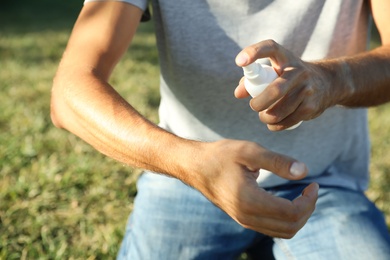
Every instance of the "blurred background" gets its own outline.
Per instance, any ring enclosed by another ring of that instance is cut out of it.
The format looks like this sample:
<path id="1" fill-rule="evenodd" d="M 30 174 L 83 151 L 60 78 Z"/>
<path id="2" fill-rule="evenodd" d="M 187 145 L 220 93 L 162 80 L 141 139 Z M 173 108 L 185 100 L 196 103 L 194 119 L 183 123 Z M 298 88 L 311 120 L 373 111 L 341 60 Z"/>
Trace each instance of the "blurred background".
<path id="1" fill-rule="evenodd" d="M 2 0 L 0 11 L 0 212 L 0 259 L 113 259 L 118 251 L 128 216 L 131 211 L 133 199 L 136 193 L 135 181 L 140 171 L 121 164 L 103 156 L 79 139 L 63 130 L 55 129 L 50 120 L 49 109 L 51 83 L 73 25 L 83 4 L 83 0 L 34 0 Z M 143 114 L 153 121 L 157 123 L 157 107 L 159 103 L 158 82 L 158 61 L 153 32 L 153 24 L 149 22 L 141 25 L 132 45 L 116 70 L 111 80 L 121 94 Z M 389 186 L 390 182 L 390 105 L 369 109 L 370 128 L 372 141 L 371 185 L 367 195 L 386 213 L 388 226 L 390 226 Z M 380 44 L 377 34 L 374 30 L 372 48 Z M 128 70 L 137 71 L 136 76 L 128 77 Z"/>

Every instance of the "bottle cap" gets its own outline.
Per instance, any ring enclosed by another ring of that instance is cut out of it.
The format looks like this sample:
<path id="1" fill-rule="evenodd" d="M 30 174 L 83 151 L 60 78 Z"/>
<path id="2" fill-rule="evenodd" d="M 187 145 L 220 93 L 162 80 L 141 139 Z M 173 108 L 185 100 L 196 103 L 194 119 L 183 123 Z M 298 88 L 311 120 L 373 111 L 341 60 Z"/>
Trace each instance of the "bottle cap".
<path id="1" fill-rule="evenodd" d="M 259 83 L 265 79 L 266 77 L 265 72 L 261 64 L 255 62 L 243 67 L 244 76 L 248 79 L 258 81 Z"/>

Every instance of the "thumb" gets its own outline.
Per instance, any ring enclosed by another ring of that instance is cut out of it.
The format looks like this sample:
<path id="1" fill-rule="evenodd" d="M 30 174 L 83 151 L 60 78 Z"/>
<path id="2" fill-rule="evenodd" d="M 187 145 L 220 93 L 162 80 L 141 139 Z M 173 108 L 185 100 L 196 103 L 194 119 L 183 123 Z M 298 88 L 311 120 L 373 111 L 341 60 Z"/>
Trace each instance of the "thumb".
<path id="1" fill-rule="evenodd" d="M 258 145 L 256 150 L 252 151 L 247 150 L 241 154 L 242 162 L 248 169 L 264 169 L 269 171 L 283 178 L 292 180 L 296 180 L 301 179 L 307 175 L 308 171 L 307 167 L 304 163 L 297 160 L 288 156 L 277 153 L 266 149 Z"/>
<path id="2" fill-rule="evenodd" d="M 300 196 L 293 200 L 293 204 L 297 206 L 301 212 L 311 208 L 312 209 L 310 214 L 314 211 L 316 202 L 318 198 L 319 185 L 316 183 L 312 183 L 305 188 Z"/>

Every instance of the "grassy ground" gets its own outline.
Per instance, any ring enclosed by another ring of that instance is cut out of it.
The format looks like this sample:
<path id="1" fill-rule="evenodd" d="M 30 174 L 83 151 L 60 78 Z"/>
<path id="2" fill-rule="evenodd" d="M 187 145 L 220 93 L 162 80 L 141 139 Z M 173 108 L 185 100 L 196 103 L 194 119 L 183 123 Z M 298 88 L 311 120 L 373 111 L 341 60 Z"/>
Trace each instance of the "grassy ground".
<path id="1" fill-rule="evenodd" d="M 136 189 L 134 184 L 138 171 L 106 158 L 69 133 L 53 128 L 49 116 L 49 102 L 51 82 L 74 21 L 82 4 L 81 0 L 54 1 L 46 0 L 29 1 L 25 0 L 14 1 L 5 0 L 0 11 L 0 114 L 0 259 L 109 259 L 114 258 L 123 235 L 123 231 Z M 131 49 L 114 74 L 112 81 L 123 95 L 138 109 L 153 121 L 157 121 L 156 109 L 160 100 L 157 89 L 158 81 L 157 53 L 154 46 L 151 23 L 142 25 Z M 388 187 L 390 180 L 390 107 L 386 105 L 370 110 L 370 124 L 373 145 L 372 170 L 372 180 L 369 195 L 386 214 L 390 217 L 390 207 L 387 202 L 390 198 Z M 130 70 L 139 70 L 138 77 L 129 78 L 126 73 Z"/>

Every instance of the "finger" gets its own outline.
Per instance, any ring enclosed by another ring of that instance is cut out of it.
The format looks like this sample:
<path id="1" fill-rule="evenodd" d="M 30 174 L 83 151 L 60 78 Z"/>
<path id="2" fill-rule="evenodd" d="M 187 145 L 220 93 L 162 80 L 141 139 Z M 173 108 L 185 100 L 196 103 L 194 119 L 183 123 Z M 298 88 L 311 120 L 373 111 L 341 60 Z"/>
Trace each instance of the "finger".
<path id="1" fill-rule="evenodd" d="M 276 237 L 291 238 L 302 228 L 309 218 L 314 210 L 316 201 L 318 196 L 318 184 L 312 184 L 305 188 L 302 196 L 292 202 L 286 199 L 274 196 L 264 191 L 259 190 L 259 195 L 255 196 L 256 200 L 255 203 L 249 205 L 248 209 L 243 211 L 245 215 L 240 217 L 238 221 L 241 225 L 259 232 Z"/>
<path id="2" fill-rule="evenodd" d="M 283 238 L 287 239 L 291 238 L 304 226 L 308 219 L 309 218 L 305 218 L 298 222 L 290 221 L 285 221 L 271 218 L 267 218 L 255 216 L 252 220 L 249 216 L 247 224 L 241 223 L 236 220 L 239 223 L 246 228 L 254 230 L 261 233 L 272 237 Z"/>
<path id="3" fill-rule="evenodd" d="M 264 113 L 259 114 L 260 118 L 260 120 L 266 123 L 269 130 L 274 131 L 278 131 L 286 129 L 296 125 L 304 120 L 311 120 L 319 116 L 323 111 L 317 107 L 317 103 L 313 102 L 314 101 L 309 102 L 305 101 L 305 97 L 301 96 L 300 102 L 301 102 L 294 112 L 293 112 L 285 118 L 279 122 L 273 124 L 263 117 Z M 266 111 L 267 113 L 270 111 Z"/>
<path id="4" fill-rule="evenodd" d="M 299 117 L 299 112 L 294 112 L 293 114 L 284 119 L 278 123 L 274 124 L 267 124 L 267 128 L 271 131 L 281 131 L 287 129 L 294 129 L 294 128 L 299 126 L 302 121 L 300 118 L 302 117 L 300 115 Z"/>
<path id="5" fill-rule="evenodd" d="M 258 59 L 263 58 L 267 58 L 268 56 L 271 60 L 276 61 L 276 67 L 278 63 L 283 63 L 287 61 L 287 57 L 285 55 L 285 49 L 274 41 L 272 40 L 265 40 L 247 47 L 242 50 L 236 57 L 235 61 L 238 66 L 244 66 L 254 62 Z"/>
<path id="6" fill-rule="evenodd" d="M 245 98 L 249 96 L 249 94 L 246 89 L 244 85 L 244 79 L 246 78 L 242 77 L 240 81 L 238 86 L 236 88 L 234 92 L 234 96 L 237 98 L 242 99 L 240 98 Z"/>
<path id="7" fill-rule="evenodd" d="M 287 123 L 290 121 L 294 122 L 295 117 L 298 117 L 297 113 L 295 113 L 299 106 L 303 102 L 303 98 L 298 98 L 300 97 L 294 98 L 284 97 L 277 102 L 271 107 L 259 113 L 259 117 L 261 121 L 267 124 L 274 125 L 286 125 L 281 123 L 283 122 Z M 296 119 L 300 122 L 302 120 Z"/>
<path id="8" fill-rule="evenodd" d="M 271 83 L 261 94 L 254 98 L 250 101 L 250 105 L 252 109 L 259 112 L 269 108 L 278 101 L 282 98 L 287 95 L 294 90 L 293 95 L 296 91 L 300 91 L 301 87 L 300 87 L 304 82 L 305 78 L 299 73 L 293 73 L 296 71 L 292 68 L 285 68 L 282 74 Z"/>
<path id="9" fill-rule="evenodd" d="M 263 205 L 257 208 L 253 207 L 256 210 L 262 210 L 262 215 L 285 221 L 296 222 L 306 219 L 313 213 L 318 196 L 319 185 L 316 183 L 310 183 L 302 192 L 301 196 L 298 197 L 291 201 L 287 199 L 275 196 L 263 190 L 259 192 L 264 191 L 266 195 L 262 194 L 261 199 L 258 199 L 259 204 L 255 204 L 256 206 Z"/>
<path id="10" fill-rule="evenodd" d="M 319 185 L 316 183 L 312 183 L 304 189 L 302 195 L 293 201 L 293 205 L 295 206 L 295 210 L 292 211 L 292 215 L 288 216 L 287 221 L 280 222 L 270 219 L 262 219 L 263 223 L 267 225 L 269 231 L 266 230 L 266 232 L 273 233 L 273 237 L 288 238 L 292 238 L 307 222 L 315 210 L 316 204 L 318 197 Z M 269 228 L 272 227 L 272 229 Z"/>
<path id="11" fill-rule="evenodd" d="M 280 77 L 276 79 L 266 87 L 262 93 L 255 97 L 250 100 L 250 107 L 255 111 L 259 112 L 267 109 L 280 99 L 288 92 L 289 88 L 289 83 L 284 79 Z"/>
<path id="12" fill-rule="evenodd" d="M 304 189 L 301 196 L 300 196 L 292 201 L 294 202 L 292 202 L 297 209 L 297 210 L 302 212 L 306 212 L 310 215 L 312 214 L 315 209 L 315 205 L 318 198 L 319 185 L 316 183 L 312 183 Z"/>
<path id="13" fill-rule="evenodd" d="M 252 220 L 248 220 L 248 224 L 241 223 L 237 220 L 238 223 L 244 227 L 269 236 L 272 237 L 289 239 L 293 237 L 303 226 L 299 225 L 294 222 L 285 221 L 277 220 L 270 218 L 254 217 L 253 222 L 249 222 Z"/>
<path id="14" fill-rule="evenodd" d="M 302 120 L 302 114 L 299 113 L 299 109 L 300 105 L 304 102 L 304 97 L 294 92 L 290 92 L 279 100 L 269 108 L 263 111 L 259 112 L 259 117 L 261 121 L 268 125 L 269 130 L 282 130 L 294 125 Z"/>
<path id="15" fill-rule="evenodd" d="M 279 176 L 286 179 L 295 180 L 300 179 L 306 176 L 308 171 L 306 166 L 304 163 L 300 162 L 295 159 L 288 156 L 273 152 L 265 149 L 258 145 L 253 144 L 242 151 L 239 158 L 241 164 L 245 165 L 248 169 L 264 169 L 270 171 Z"/>

